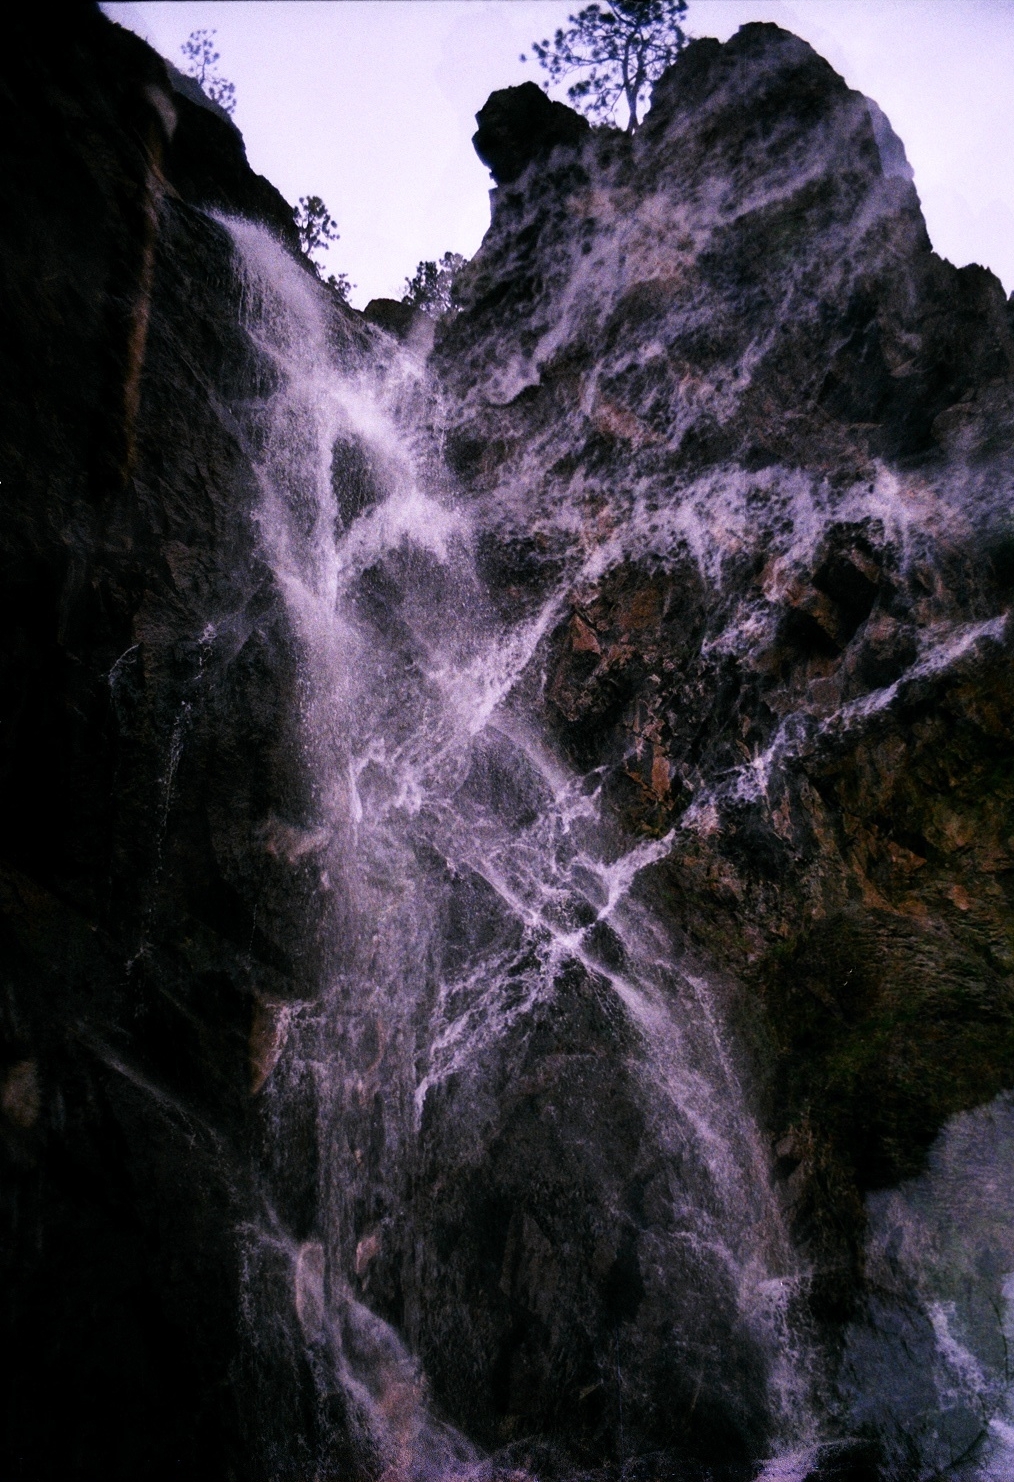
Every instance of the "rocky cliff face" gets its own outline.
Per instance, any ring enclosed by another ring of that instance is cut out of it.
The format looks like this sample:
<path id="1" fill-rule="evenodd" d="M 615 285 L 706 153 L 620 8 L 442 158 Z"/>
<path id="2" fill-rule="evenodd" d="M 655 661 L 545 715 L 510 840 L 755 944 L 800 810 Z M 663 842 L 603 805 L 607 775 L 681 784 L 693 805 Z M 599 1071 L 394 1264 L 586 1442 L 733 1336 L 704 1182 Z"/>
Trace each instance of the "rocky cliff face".
<path id="1" fill-rule="evenodd" d="M 491 230 L 460 288 L 462 312 L 442 328 L 437 347 L 451 464 L 490 522 L 490 576 L 507 601 L 525 600 L 564 570 L 572 583 L 567 607 L 541 649 L 539 706 L 578 768 L 598 767 L 613 812 L 636 834 L 667 839 L 655 884 L 688 937 L 739 979 L 762 1021 L 755 1027 L 769 1121 L 798 1235 L 816 1259 L 822 1300 L 835 1304 L 856 1276 L 863 1192 L 914 1173 L 943 1119 L 1008 1084 L 1011 1046 L 1010 663 L 1011 317 L 998 281 L 978 266 L 957 270 L 931 252 L 904 154 L 879 110 L 848 88 L 808 46 L 771 26 L 751 25 L 726 44 L 695 42 L 656 88 L 646 125 L 633 139 L 598 132 L 496 188 Z"/>
<path id="2" fill-rule="evenodd" d="M 1013 345 L 1009 307 L 992 275 L 933 255 L 901 146 L 886 120 L 803 43 L 770 25 L 692 45 L 660 82 L 638 135 L 593 130 L 531 89 L 492 96 L 476 144 L 498 177 L 491 228 L 425 358 L 343 309 L 296 260 L 290 209 L 247 165 L 239 136 L 133 38 L 84 7 L 51 30 L 22 20 L 5 68 L 3 459 L 3 748 L 7 801 L 0 870 L 6 1388 L 0 1455 L 10 1477 L 757 1476 L 762 1458 L 794 1451 L 774 1477 L 915 1477 L 945 1466 L 990 1467 L 1004 1396 L 1003 1235 L 944 1268 L 945 1187 L 981 1122 L 957 1120 L 1012 1084 L 1011 443 Z M 978 1152 L 989 1188 L 1008 1149 L 1002 1100 Z"/>
<path id="3" fill-rule="evenodd" d="M 3 128 L 2 584 L 2 970 L 4 1383 L 0 1467 L 6 1477 L 251 1475 L 259 1454 L 257 1380 L 237 1340 L 241 1274 L 235 1228 L 263 1206 L 257 1121 L 250 1100 L 249 1036 L 273 1003 L 306 989 L 314 951 L 312 919 L 294 910 L 297 873 L 264 833 L 297 822 L 306 784 L 291 759 L 293 678 L 285 631 L 250 520 L 254 482 L 249 451 L 229 403 L 255 390 L 261 373 L 240 330 L 229 240 L 208 209 L 256 215 L 295 248 L 290 208 L 247 164 L 237 131 L 178 91 L 155 53 L 88 7 L 12 24 L 2 86 Z"/>

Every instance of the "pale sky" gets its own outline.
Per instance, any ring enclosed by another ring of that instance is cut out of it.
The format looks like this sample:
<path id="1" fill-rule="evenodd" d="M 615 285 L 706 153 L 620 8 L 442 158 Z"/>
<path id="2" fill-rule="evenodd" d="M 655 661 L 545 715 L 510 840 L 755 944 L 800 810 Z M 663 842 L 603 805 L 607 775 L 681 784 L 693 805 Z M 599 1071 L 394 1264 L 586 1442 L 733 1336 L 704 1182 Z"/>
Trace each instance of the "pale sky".
<path id="1" fill-rule="evenodd" d="M 557 27 L 582 0 L 151 0 L 147 3 L 105 3 L 104 12 L 142 35 L 162 54 L 182 67 L 180 45 L 195 28 L 216 28 L 221 74 L 236 84 L 236 122 L 243 132 L 250 162 L 292 202 L 311 192 L 322 196 L 338 222 L 342 240 L 331 249 L 330 268 L 347 272 L 356 285 L 350 301 L 361 308 L 371 296 L 399 296 L 419 260 L 451 250 L 473 255 L 489 222 L 489 178 L 470 145 L 475 113 L 493 89 L 543 77 L 537 66 L 520 64 L 519 53 Z M 906 146 L 935 248 L 958 265 L 974 260 L 990 267 L 1014 291 L 1014 0 L 691 0 L 686 26 L 693 35 L 727 38 L 746 20 L 772 20 L 810 41 L 849 82 L 879 102 Z"/>

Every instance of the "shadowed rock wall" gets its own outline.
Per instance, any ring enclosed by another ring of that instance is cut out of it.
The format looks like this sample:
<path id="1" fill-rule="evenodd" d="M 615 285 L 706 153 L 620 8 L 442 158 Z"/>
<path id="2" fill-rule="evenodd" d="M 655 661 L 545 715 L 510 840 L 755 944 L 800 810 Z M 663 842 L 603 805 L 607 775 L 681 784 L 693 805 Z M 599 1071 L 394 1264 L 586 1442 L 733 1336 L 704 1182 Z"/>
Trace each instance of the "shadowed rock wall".
<path id="1" fill-rule="evenodd" d="M 0 1024 L 3 1347 L 7 1360 L 0 1425 L 0 1469 L 6 1477 L 261 1476 L 260 1382 L 269 1385 L 281 1425 L 312 1433 L 313 1417 L 299 1416 L 298 1377 L 262 1374 L 241 1341 L 239 1226 L 264 1212 L 260 1128 L 250 1109 L 251 1059 L 270 1053 L 272 1014 L 315 976 L 312 915 L 288 841 L 300 825 L 304 783 L 291 753 L 296 703 L 287 632 L 254 546 L 255 487 L 244 433 L 226 409 L 264 377 L 242 336 L 228 240 L 207 207 L 258 217 L 295 248 L 291 209 L 249 166 L 236 129 L 178 92 L 154 52 L 88 6 L 10 23 L 2 82 L 2 318 L 0 461 L 4 515 L 0 543 L 0 749 L 5 801 L 0 852 Z M 294 1225 L 308 1218 L 300 1172 L 270 1196 Z"/>

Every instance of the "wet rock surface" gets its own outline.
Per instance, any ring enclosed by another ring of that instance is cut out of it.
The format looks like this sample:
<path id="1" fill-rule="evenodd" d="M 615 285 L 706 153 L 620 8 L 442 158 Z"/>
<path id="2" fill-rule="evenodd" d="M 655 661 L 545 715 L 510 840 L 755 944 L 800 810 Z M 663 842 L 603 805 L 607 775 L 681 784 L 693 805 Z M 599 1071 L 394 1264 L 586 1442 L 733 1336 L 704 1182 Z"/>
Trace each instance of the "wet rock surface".
<path id="1" fill-rule="evenodd" d="M 656 88 L 650 113 L 633 140 L 600 130 L 494 191 L 491 232 L 456 287 L 462 311 L 441 326 L 434 358 L 443 383 L 447 448 L 462 484 L 500 534 L 486 571 L 506 603 L 537 603 L 562 569 L 574 572 L 571 594 L 543 645 L 537 692 L 547 723 L 580 770 L 597 769 L 614 814 L 629 830 L 668 843 L 650 886 L 689 941 L 739 980 L 777 1170 L 797 1241 L 814 1262 L 809 1307 L 819 1324 L 843 1322 L 861 1301 L 866 1192 L 915 1175 L 945 1119 L 1009 1086 L 1014 1022 L 1011 969 L 1011 665 L 1007 545 L 1014 344 L 1001 284 L 979 267 L 956 269 L 932 254 L 913 187 L 882 118 L 803 43 L 771 26 L 749 25 L 727 44 L 694 42 Z"/>
<path id="2" fill-rule="evenodd" d="M 551 928 L 579 942 L 542 997 L 529 928 L 423 813 L 406 835 L 419 927 L 403 966 L 424 985 L 405 1023 L 389 1015 L 376 942 L 398 922 L 372 879 L 367 939 L 320 866 L 329 837 L 307 768 L 303 652 L 260 538 L 265 421 L 280 371 L 244 330 L 234 245 L 214 213 L 257 219 L 294 251 L 291 211 L 246 164 L 241 138 L 134 38 L 82 6 L 58 30 L 22 19 L 5 67 L 3 458 L 2 752 L 7 799 L 0 872 L 4 1349 L 17 1360 L 3 1397 L 2 1470 L 11 1477 L 412 1477 L 421 1403 L 496 1456 L 461 1451 L 447 1476 L 747 1479 L 776 1444 L 770 1356 L 714 1235 L 723 1201 L 690 1137 L 654 1115 L 638 1036 L 611 986 L 631 966 L 622 931 L 573 891 Z M 732 1042 L 723 1075 L 746 1083 L 779 1203 L 806 1271 L 783 1321 L 823 1355 L 808 1377 L 828 1435 L 852 1436 L 839 1361 L 867 1298 L 867 1196 L 917 1177 L 944 1122 L 1013 1084 L 1011 588 L 1012 318 L 996 278 L 933 255 L 901 149 L 884 118 L 803 43 L 772 26 L 746 26 L 730 43 L 694 42 L 661 81 L 639 133 L 594 130 L 530 85 L 492 95 L 475 141 L 497 180 L 491 229 L 435 335 L 429 412 L 471 524 L 482 622 L 536 625 L 501 727 L 533 725 L 602 806 L 614 855 L 648 845 L 628 907 L 660 923 L 651 949 L 688 984 L 704 972 Z M 477 621 L 436 562 L 399 546 L 358 575 L 352 599 L 398 713 L 426 659 L 425 630 Z M 462 829 L 532 829 L 552 787 L 521 743 L 474 743 L 453 795 Z M 886 1448 L 871 1420 L 866 1438 L 812 1442 L 791 1461 L 796 1480 L 916 1476 L 903 1425 Z M 481 1054 L 440 1075 L 427 1024 L 439 991 L 485 992 L 494 965 L 505 987 Z M 382 502 L 380 466 L 345 433 L 334 437 L 328 472 L 338 517 L 350 528 Z M 333 340 L 384 360 L 377 333 L 332 300 Z M 370 1404 L 398 1442 L 395 1462 L 356 1438 Z M 400 306 L 378 301 L 365 318 L 398 337 L 410 329 Z M 367 994 L 321 999 L 359 961 Z M 379 751 L 355 775 L 363 797 L 384 785 Z M 897 1276 L 888 1240 L 874 1275 L 881 1295 Z M 334 1378 L 370 1370 L 375 1392 Z"/>

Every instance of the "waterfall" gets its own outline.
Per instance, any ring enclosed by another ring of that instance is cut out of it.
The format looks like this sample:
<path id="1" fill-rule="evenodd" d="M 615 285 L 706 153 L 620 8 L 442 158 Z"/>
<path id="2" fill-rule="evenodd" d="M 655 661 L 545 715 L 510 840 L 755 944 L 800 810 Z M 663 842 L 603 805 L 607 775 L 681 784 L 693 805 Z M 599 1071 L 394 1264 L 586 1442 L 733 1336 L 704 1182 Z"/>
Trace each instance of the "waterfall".
<path id="1" fill-rule="evenodd" d="M 534 604 L 512 612 L 483 586 L 476 560 L 481 512 L 462 503 L 440 458 L 440 403 L 421 358 L 381 336 L 347 328 L 321 287 L 259 227 L 232 220 L 247 333 L 266 368 L 267 394 L 240 409 L 257 457 L 259 538 L 299 646 L 302 739 L 316 818 L 282 840 L 337 904 L 317 1000 L 285 1008 L 262 1095 L 280 1105 L 296 1082 L 314 1084 L 320 1165 L 316 1238 L 295 1242 L 274 1228 L 262 1237 L 285 1247 L 296 1313 L 322 1389 L 340 1392 L 365 1456 L 389 1476 L 448 1475 L 477 1466 L 480 1453 L 438 1414 L 469 1415 L 469 1399 L 451 1394 L 456 1348 L 479 1342 L 461 1313 L 480 1265 L 449 1224 L 490 1147 L 506 1146 L 504 1188 L 525 1185 L 490 1236 L 501 1267 L 473 1297 L 489 1327 L 522 1298 L 557 1345 L 556 1369 L 570 1362 L 564 1339 L 577 1333 L 588 1352 L 572 1384 L 614 1419 L 620 1455 L 656 1413 L 643 1397 L 653 1356 L 685 1386 L 689 1411 L 722 1413 L 768 1453 L 813 1442 L 806 1343 L 791 1317 L 793 1295 L 806 1276 L 790 1245 L 725 1018 L 727 989 L 682 947 L 655 906 L 651 875 L 671 839 L 624 840 L 599 804 L 599 775 L 577 776 L 558 757 L 538 720 L 539 648 L 581 575 L 581 548 Z M 537 1108 L 537 1150 L 518 1175 L 517 1125 L 519 1096 Z M 555 1207 L 572 1197 L 579 1216 L 569 1260 L 551 1226 Z M 591 1267 L 609 1322 L 591 1312 Z"/>

